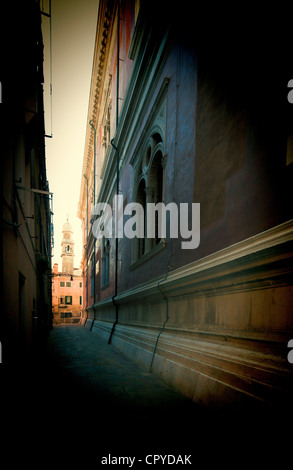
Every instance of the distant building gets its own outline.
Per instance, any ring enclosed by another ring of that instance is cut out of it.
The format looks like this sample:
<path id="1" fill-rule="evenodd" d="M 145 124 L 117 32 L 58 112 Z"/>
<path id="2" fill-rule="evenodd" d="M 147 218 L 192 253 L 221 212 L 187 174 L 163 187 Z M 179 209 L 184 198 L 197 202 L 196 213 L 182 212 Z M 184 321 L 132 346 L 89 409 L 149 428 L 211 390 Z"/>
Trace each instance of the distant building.
<path id="1" fill-rule="evenodd" d="M 74 267 L 74 244 L 72 227 L 67 218 L 67 220 L 63 226 L 63 234 L 61 246 L 62 269 L 59 273 L 57 263 L 54 264 L 52 282 L 52 297 L 53 323 L 62 323 L 66 322 L 72 323 L 79 322 L 83 303 L 83 277 L 80 269 Z"/>
<path id="2" fill-rule="evenodd" d="M 32 350 L 32 345 L 39 341 L 51 327 L 52 321 L 51 294 L 52 205 L 52 194 L 49 189 L 46 172 L 43 91 L 43 41 L 42 37 L 40 5 L 38 1 L 30 0 L 14 4 L 6 2 L 4 15 L 7 26 L 5 37 L 1 42 L 3 46 L 1 55 L 1 148 L 2 204 L 2 230 L 3 292 L 0 316 L 0 340 L 2 344 L 2 357 L 3 363 L 25 357 L 25 353 Z"/>

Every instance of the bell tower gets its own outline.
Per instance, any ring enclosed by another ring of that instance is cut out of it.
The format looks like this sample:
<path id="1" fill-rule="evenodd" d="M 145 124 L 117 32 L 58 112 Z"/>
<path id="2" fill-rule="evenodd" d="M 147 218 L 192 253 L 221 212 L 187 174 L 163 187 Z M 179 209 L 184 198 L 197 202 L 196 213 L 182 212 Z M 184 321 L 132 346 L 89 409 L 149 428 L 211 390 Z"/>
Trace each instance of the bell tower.
<path id="1" fill-rule="evenodd" d="M 63 226 L 63 230 L 62 231 L 63 235 L 61 245 L 62 272 L 70 274 L 73 274 L 74 266 L 74 244 L 72 227 L 67 216 L 67 220 Z"/>

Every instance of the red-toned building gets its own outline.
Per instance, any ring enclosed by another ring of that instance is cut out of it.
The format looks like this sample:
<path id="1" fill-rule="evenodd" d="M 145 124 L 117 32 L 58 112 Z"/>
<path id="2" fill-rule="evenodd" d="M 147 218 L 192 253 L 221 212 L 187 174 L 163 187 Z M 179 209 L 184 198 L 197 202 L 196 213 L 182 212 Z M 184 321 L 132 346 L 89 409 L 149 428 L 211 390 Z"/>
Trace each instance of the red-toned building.
<path id="1" fill-rule="evenodd" d="M 83 277 L 80 269 L 74 267 L 74 243 L 71 223 L 67 220 L 63 227 L 63 236 L 61 246 L 62 270 L 59 272 L 57 263 L 54 264 L 52 282 L 52 297 L 53 323 L 72 323 L 79 322 L 83 305 Z"/>

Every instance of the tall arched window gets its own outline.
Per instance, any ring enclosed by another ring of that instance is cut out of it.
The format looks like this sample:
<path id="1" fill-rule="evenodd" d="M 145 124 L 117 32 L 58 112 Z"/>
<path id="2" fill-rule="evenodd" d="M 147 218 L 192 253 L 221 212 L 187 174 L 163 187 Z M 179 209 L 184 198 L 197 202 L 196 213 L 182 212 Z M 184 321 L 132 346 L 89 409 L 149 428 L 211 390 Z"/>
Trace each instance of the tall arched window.
<path id="1" fill-rule="evenodd" d="M 153 157 L 149 173 L 149 179 L 153 194 L 150 202 L 156 203 L 163 202 L 163 175 L 162 158 L 162 154 L 160 150 Z M 155 218 L 156 216 L 155 223 L 155 238 L 153 239 L 152 246 L 153 246 L 159 243 L 160 239 L 158 232 L 158 214 L 156 211 Z"/>
<path id="2" fill-rule="evenodd" d="M 134 188 L 134 200 L 142 206 L 144 210 L 144 238 L 136 238 L 134 242 L 133 261 L 136 261 L 151 251 L 154 247 L 160 243 L 158 227 L 158 213 L 155 214 L 155 238 L 147 238 L 147 217 L 148 203 L 158 203 L 164 201 L 164 189 L 163 140 L 159 132 L 154 132 L 147 140 L 142 152 L 141 157 L 138 161 L 135 180 L 137 189 Z"/>
<path id="3" fill-rule="evenodd" d="M 146 247 L 146 242 L 145 244 L 146 236 L 146 189 L 145 180 L 146 179 L 142 178 L 139 184 L 136 197 L 136 202 L 140 204 L 143 208 L 144 212 L 144 238 L 137 238 L 136 241 L 136 245 L 135 256 L 136 258 L 140 258 L 145 253 Z"/>
<path id="4" fill-rule="evenodd" d="M 160 238 L 158 209 L 162 210 L 162 206 L 158 208 L 149 205 L 149 203 L 156 204 L 165 202 L 165 169 L 167 161 L 166 148 L 166 127 L 167 105 L 167 95 L 169 78 L 165 77 L 162 81 L 161 85 L 154 99 L 151 110 L 146 118 L 144 128 L 136 134 L 137 142 L 129 161 L 133 168 L 133 179 L 132 202 L 140 203 L 144 209 L 144 231 L 145 235 L 144 240 L 133 238 L 131 249 L 131 261 L 130 270 L 135 269 L 165 247 L 165 240 Z M 145 226 L 149 222 L 149 227 Z"/>

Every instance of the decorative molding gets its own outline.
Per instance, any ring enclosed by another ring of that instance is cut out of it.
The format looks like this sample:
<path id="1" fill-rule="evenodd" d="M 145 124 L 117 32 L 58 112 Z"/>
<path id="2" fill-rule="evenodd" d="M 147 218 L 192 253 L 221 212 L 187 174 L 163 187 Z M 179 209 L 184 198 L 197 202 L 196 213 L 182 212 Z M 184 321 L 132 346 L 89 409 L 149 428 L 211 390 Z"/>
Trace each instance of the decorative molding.
<path id="1" fill-rule="evenodd" d="M 155 256 L 166 247 L 166 243 L 165 239 L 163 239 L 149 251 L 144 254 L 130 265 L 130 270 L 132 271 L 134 270 L 150 259 Z"/>
<path id="2" fill-rule="evenodd" d="M 140 8 L 137 19 L 135 27 L 130 45 L 128 53 L 128 58 L 134 61 L 138 52 L 141 39 L 142 36 L 144 36 L 146 30 L 146 26 L 144 16 L 144 9 Z"/>
<path id="3" fill-rule="evenodd" d="M 293 241 L 293 220 L 290 220 L 284 223 L 257 234 L 242 241 L 228 247 L 191 264 L 187 265 L 183 268 L 186 275 L 194 274 L 196 272 L 206 270 L 206 269 L 242 258 L 248 255 L 255 255 L 267 249 Z M 178 274 L 181 277 L 180 269 L 170 275 L 174 280 Z"/>
<path id="4" fill-rule="evenodd" d="M 225 292 L 231 286 L 235 289 L 247 289 L 249 284 L 261 283 L 260 287 L 264 287 L 267 281 L 267 286 L 272 286 L 272 279 L 268 273 L 253 273 L 251 279 L 243 277 L 243 272 L 248 270 L 253 271 L 262 266 L 266 271 L 266 265 L 282 258 L 289 260 L 293 255 L 293 220 L 286 222 L 215 253 L 168 273 L 168 276 L 164 275 L 119 294 L 116 299 L 116 303 L 122 303 L 145 299 L 154 295 L 159 296 L 158 284 L 170 297 L 186 295 L 206 295 L 207 291 L 219 293 L 219 289 Z M 292 274 L 293 269 L 291 261 L 291 268 L 284 267 L 284 275 L 288 272 Z M 285 254 L 278 253 L 280 247 L 284 247 Z M 286 248 L 287 242 L 291 242 L 290 247 Z M 216 277 L 218 281 L 217 288 L 215 282 Z M 239 283 L 234 279 L 237 275 Z M 286 276 L 285 284 L 289 282 Z M 275 284 L 280 285 L 281 280 Z M 277 271 L 277 275 L 283 274 Z M 288 250 L 291 255 L 288 257 Z M 271 249 L 271 253 L 267 252 Z"/>
<path id="5" fill-rule="evenodd" d="M 163 108 L 165 108 L 165 104 L 163 100 L 165 99 L 168 87 L 170 80 L 168 77 L 165 77 L 162 82 L 161 86 L 158 92 L 154 103 L 148 117 L 147 121 L 141 134 L 135 151 L 134 151 L 129 163 L 134 166 L 138 157 L 139 152 L 140 152 L 144 142 L 147 138 L 148 134 L 152 134 L 155 133 L 156 127 L 159 127 L 160 131 L 163 135 L 163 141 L 165 142 L 166 137 L 165 135 L 166 115 L 162 120 L 161 113 Z"/>
<path id="6" fill-rule="evenodd" d="M 290 404 L 292 385 L 292 376 L 286 360 L 276 354 L 268 356 L 264 350 L 258 351 L 227 342 L 214 342 L 206 340 L 199 340 L 186 336 L 164 331 L 160 338 L 153 361 L 152 370 L 164 381 L 195 401 L 211 406 L 216 406 L 219 398 L 221 406 L 228 404 L 247 401 L 251 404 L 256 400 L 269 405 L 279 405 L 284 400 Z M 118 324 L 116 328 L 112 343 L 125 354 L 131 357 L 135 355 L 137 362 L 149 369 L 158 332 L 132 326 Z M 217 385 L 218 395 L 209 396 L 215 382 Z"/>
<path id="7" fill-rule="evenodd" d="M 168 273 L 146 282 L 121 293 L 115 299 L 115 303 L 122 304 L 140 302 L 155 301 L 162 298 L 161 290 L 171 299 L 182 298 L 194 298 L 199 296 L 218 295 L 235 292 L 287 285 L 293 283 L 292 273 L 293 269 L 292 263 L 293 253 L 293 219 L 213 254 Z M 113 305 L 112 299 L 110 298 L 93 305 L 96 311 Z M 282 264 L 279 268 L 275 268 L 275 263 Z M 265 271 L 258 271 L 261 265 Z M 285 265 L 282 261 L 286 261 Z"/>
<path id="8" fill-rule="evenodd" d="M 169 53 L 172 43 L 171 38 L 166 33 L 159 44 L 157 44 L 157 49 L 150 49 L 149 40 L 149 33 L 143 42 L 144 32 L 141 31 L 140 49 L 135 61 L 133 67 L 128 87 L 128 91 L 125 97 L 122 109 L 121 109 L 119 125 L 117 131 L 116 142 L 122 150 L 123 155 L 129 155 L 132 151 L 132 146 L 142 125 L 143 121 L 151 103 L 155 95 L 156 89 Z M 166 77 L 162 85 L 163 89 L 169 82 L 169 78 Z M 123 158 L 123 164 L 126 164 L 127 159 Z M 158 95 L 156 100 L 162 89 L 161 87 Z"/>
<path id="9" fill-rule="evenodd" d="M 91 83 L 87 121 L 87 126 L 83 164 L 83 168 L 82 175 L 86 174 L 89 180 L 92 166 L 93 156 L 94 130 L 88 124 L 91 119 L 94 126 L 97 127 L 97 118 L 101 101 L 103 97 L 103 85 L 105 78 L 105 71 L 109 50 L 109 42 L 111 39 L 111 29 L 113 26 L 113 18 L 115 17 L 116 11 L 113 0 L 104 0 L 99 3 L 98 21 L 95 44 L 94 56 Z M 81 181 L 80 198 L 78 212 L 79 218 L 82 218 L 82 208 L 84 208 L 86 204 L 86 186 L 83 175 Z"/>
<path id="10" fill-rule="evenodd" d="M 158 329 L 129 324 L 117 323 L 111 343 L 129 357 L 134 357 L 139 364 L 148 370 L 152 363 L 152 372 L 157 375 L 165 382 L 193 400 L 209 407 L 225 406 L 239 403 L 250 406 L 257 403 L 277 406 L 290 404 L 293 387 L 291 369 L 286 359 L 286 354 L 282 355 L 276 343 L 260 339 L 242 342 L 246 338 L 230 338 L 211 333 L 204 336 L 195 332 L 173 331 L 168 328 L 162 332 L 157 343 Z M 106 340 L 110 337 L 111 330 L 111 321 L 96 319 L 93 325 L 93 332 Z"/>

